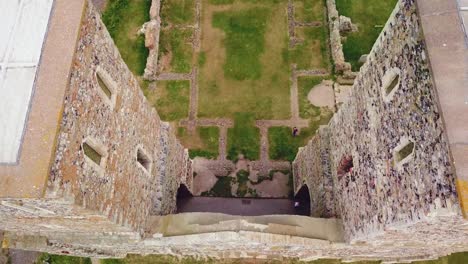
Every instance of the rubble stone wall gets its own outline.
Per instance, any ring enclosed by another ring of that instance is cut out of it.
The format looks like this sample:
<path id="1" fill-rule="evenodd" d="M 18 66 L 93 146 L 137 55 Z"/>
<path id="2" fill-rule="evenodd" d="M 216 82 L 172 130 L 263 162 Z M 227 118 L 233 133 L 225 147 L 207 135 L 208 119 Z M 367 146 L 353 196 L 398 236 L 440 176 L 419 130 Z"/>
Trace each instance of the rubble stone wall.
<path id="1" fill-rule="evenodd" d="M 142 231 L 148 214 L 166 214 L 176 211 L 176 196 L 178 185 L 184 182 L 191 191 L 191 161 L 186 150 L 177 140 L 174 132 L 167 123 L 161 121 L 156 111 L 146 100 L 140 88 L 137 80 L 131 73 L 125 64 L 93 5 L 89 2 L 83 18 L 69 85 L 65 98 L 63 118 L 59 135 L 56 156 L 51 172 L 47 196 L 54 198 L 67 198 L 86 208 L 99 211 L 115 222 Z M 85 141 L 102 155 L 101 164 L 96 164 L 84 155 L 83 146 Z M 109 100 L 98 84 L 98 74 L 112 93 Z M 147 170 L 137 160 L 138 148 L 146 156 L 148 164 Z"/>
<path id="2" fill-rule="evenodd" d="M 150 21 L 144 24 L 141 32 L 145 34 L 145 45 L 149 50 L 149 54 L 147 59 L 146 66 L 144 72 L 144 78 L 148 80 L 156 80 L 157 71 L 158 67 L 159 43 L 161 25 L 160 12 L 161 4 L 161 0 L 152 0 L 150 11 Z"/>
<path id="3" fill-rule="evenodd" d="M 241 228 L 234 228 L 230 231 L 216 232 L 217 228 L 212 228 L 213 232 L 166 236 L 157 233 L 146 238 L 128 228 L 116 224 L 90 210 L 63 201 L 42 199 L 1 199 L 0 204 L 0 233 L 4 233 L 3 240 L 0 235 L 0 243 L 3 247 L 59 254 L 101 258 L 116 257 L 123 257 L 127 254 L 170 254 L 178 257 L 191 256 L 197 259 L 218 258 L 275 259 L 281 261 L 289 258 L 308 261 L 319 258 L 336 258 L 346 260 L 381 260 L 385 262 L 405 261 L 437 258 L 455 252 L 468 251 L 466 221 L 459 215 L 448 214 L 444 216 L 438 216 L 427 221 L 410 224 L 403 227 L 390 227 L 384 232 L 354 244 L 333 242 L 290 235 L 286 229 L 283 235 L 262 232 L 246 231 Z M 166 222 L 159 223 L 165 228 L 169 225 L 177 226 L 181 223 L 168 217 Z M 264 225 L 250 224 L 246 218 L 245 223 L 253 229 Z M 209 222 L 201 221 L 205 228 L 212 226 Z M 433 242 L 428 247 L 428 241 Z"/>
<path id="4" fill-rule="evenodd" d="M 296 160 L 293 164 L 294 184 L 294 191 L 295 195 L 305 184 L 307 186 L 310 196 L 311 216 L 316 217 L 323 217 L 327 218 L 332 217 L 338 217 L 337 213 L 335 209 L 335 201 L 333 195 L 333 182 L 331 175 L 329 153 L 330 149 L 329 132 L 329 128 L 325 126 L 320 128 L 318 135 L 308 142 L 307 146 L 299 149 L 298 156 L 302 158 Z"/>
<path id="5" fill-rule="evenodd" d="M 337 214 L 342 217 L 348 239 L 354 239 L 383 230 L 390 225 L 422 221 L 427 216 L 435 213 L 443 207 L 456 214 L 460 213 L 447 141 L 435 91 L 427 59 L 424 41 L 414 0 L 401 0 L 394 11 L 373 48 L 365 65 L 361 68 L 349 99 L 334 116 L 329 124 L 330 138 L 330 160 Z M 403 162 L 398 160 L 397 151 L 408 142 L 413 142 L 414 149 Z M 303 150 L 296 159 L 295 164 L 314 163 L 315 155 L 307 155 L 308 150 Z M 339 173 L 344 157 L 352 157 L 352 167 L 347 173 Z M 390 76 L 394 76 L 400 74 L 395 90 L 386 91 Z M 311 174 L 303 177 L 318 177 Z M 322 132 L 317 136 L 322 137 Z"/>

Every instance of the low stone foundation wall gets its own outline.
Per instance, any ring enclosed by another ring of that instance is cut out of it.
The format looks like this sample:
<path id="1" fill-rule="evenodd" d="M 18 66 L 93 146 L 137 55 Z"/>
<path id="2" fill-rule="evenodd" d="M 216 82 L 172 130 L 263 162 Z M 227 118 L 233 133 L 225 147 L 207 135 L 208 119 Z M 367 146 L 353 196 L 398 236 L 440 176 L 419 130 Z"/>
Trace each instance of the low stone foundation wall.
<path id="1" fill-rule="evenodd" d="M 145 34 L 145 46 L 149 49 L 149 53 L 146 64 L 146 67 L 144 71 L 144 78 L 148 80 L 156 80 L 158 65 L 159 45 L 159 41 L 161 25 L 160 12 L 161 4 L 161 0 L 152 0 L 150 11 L 150 21 L 144 24 L 140 32 Z"/>

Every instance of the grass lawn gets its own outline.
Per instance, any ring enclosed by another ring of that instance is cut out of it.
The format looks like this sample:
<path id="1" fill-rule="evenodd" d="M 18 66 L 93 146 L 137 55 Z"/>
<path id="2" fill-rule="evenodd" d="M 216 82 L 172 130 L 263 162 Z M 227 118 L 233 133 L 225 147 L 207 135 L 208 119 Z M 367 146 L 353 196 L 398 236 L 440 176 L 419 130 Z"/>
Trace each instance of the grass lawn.
<path id="1" fill-rule="evenodd" d="M 324 21 L 325 17 L 325 10 L 324 8 L 326 5 L 324 0 L 294 0 L 295 12 L 295 17 L 296 21 L 303 22 Z"/>
<path id="2" fill-rule="evenodd" d="M 161 21 L 163 26 L 172 25 L 183 25 L 192 24 L 196 21 L 194 20 L 195 16 L 195 1 L 191 0 L 161 0 Z"/>
<path id="3" fill-rule="evenodd" d="M 361 65 L 358 61 L 361 55 L 369 53 L 378 36 L 382 30 L 382 26 L 386 23 L 398 0 L 336 0 L 337 9 L 340 15 L 350 17 L 353 23 L 358 25 L 359 31 L 349 34 L 343 44 L 343 50 L 346 61 L 351 63 L 353 71 L 357 71 Z"/>
<path id="4" fill-rule="evenodd" d="M 168 255 L 145 255 L 145 256 L 129 254 L 123 259 L 104 259 L 100 260 L 100 264 L 170 264 L 233 264 L 252 263 L 248 260 L 244 261 L 240 259 L 216 259 L 196 260 L 190 257 L 180 258 Z M 435 260 L 423 261 L 413 261 L 412 264 L 462 264 L 467 263 L 468 257 L 468 252 L 463 252 L 459 253 L 455 253 Z M 39 263 L 43 260 L 51 260 L 47 263 L 54 264 L 87 264 L 92 262 L 89 258 L 82 258 L 65 256 L 53 255 L 45 253 L 41 255 Z M 254 263 L 263 264 L 338 264 L 342 264 L 341 260 L 331 259 L 322 259 L 304 262 L 293 259 L 293 260 L 283 259 L 285 260 L 273 260 L 257 261 Z M 345 262 L 352 264 L 377 264 L 382 263 L 379 261 L 358 261 L 354 262 Z"/>
<path id="5" fill-rule="evenodd" d="M 327 40 L 328 36 L 328 30 L 324 27 L 317 27 L 313 28 L 297 28 L 296 33 L 299 38 L 303 39 L 303 42 L 297 45 L 287 53 L 287 60 L 291 63 L 296 63 L 299 70 L 314 69 L 330 69 L 330 64 L 331 66 L 328 44 Z"/>
<path id="6" fill-rule="evenodd" d="M 190 82 L 186 80 L 181 81 L 158 81 L 156 89 L 152 90 L 144 86 L 142 88 L 145 95 L 149 102 L 156 108 L 158 113 L 162 120 L 167 121 L 174 121 L 182 119 L 187 118 L 189 109 Z"/>
<path id="7" fill-rule="evenodd" d="M 239 113 L 235 115 L 234 122 L 234 127 L 228 129 L 228 159 L 233 160 L 237 160 L 238 154 L 243 154 L 245 158 L 251 160 L 255 160 L 259 159 L 260 143 L 260 134 L 259 130 L 255 125 L 255 120 L 253 114 L 249 113 Z"/>
<path id="8" fill-rule="evenodd" d="M 214 159 L 218 157 L 219 153 L 219 127 L 197 127 L 196 133 L 193 135 L 189 135 L 185 127 L 179 127 L 177 131 L 177 136 L 185 147 L 189 148 L 189 154 L 191 158 L 200 157 L 204 157 L 210 159 Z"/>
<path id="9" fill-rule="evenodd" d="M 333 115 L 333 112 L 325 108 L 318 108 L 317 106 L 318 110 L 318 114 L 311 119 L 309 127 L 301 129 L 300 134 L 294 138 L 292 135 L 292 129 L 288 127 L 270 127 L 268 131 L 269 149 L 269 153 L 270 159 L 275 160 L 280 160 L 293 161 L 297 154 L 299 147 L 305 146 L 310 139 L 315 135 L 320 125 L 327 125 Z"/>
<path id="10" fill-rule="evenodd" d="M 253 114 L 255 119 L 286 119 L 290 117 L 289 94 L 289 65 L 282 57 L 282 50 L 287 47 L 287 17 L 286 13 L 287 1 L 267 1 L 239 0 L 230 5 L 215 5 L 209 3 L 222 1 L 204 0 L 203 4 L 202 25 L 202 39 L 201 48 L 206 61 L 200 69 L 199 84 L 199 109 L 198 116 L 210 118 L 221 117 L 234 118 L 236 112 L 248 112 Z"/>
<path id="11" fill-rule="evenodd" d="M 308 95 L 311 89 L 322 82 L 322 80 L 327 79 L 324 77 L 305 77 L 298 77 L 298 87 L 299 109 L 299 114 L 301 118 L 308 119 L 320 115 L 320 108 L 315 106 L 310 103 L 308 99 Z"/>
<path id="12" fill-rule="evenodd" d="M 164 72 L 189 73 L 191 71 L 191 67 L 193 59 L 193 52 L 191 44 L 191 40 L 193 36 L 193 30 L 191 29 L 165 28 L 161 30 L 160 35 L 159 63 L 162 67 L 161 71 Z"/>
<path id="13" fill-rule="evenodd" d="M 109 0 L 106 9 L 102 15 L 102 19 L 120 52 L 121 56 L 132 72 L 136 75 L 142 75 L 146 65 L 146 60 L 149 52 L 144 44 L 145 40 L 143 35 L 138 35 L 137 32 L 145 22 L 149 21 L 149 11 L 151 4 L 151 0 Z"/>

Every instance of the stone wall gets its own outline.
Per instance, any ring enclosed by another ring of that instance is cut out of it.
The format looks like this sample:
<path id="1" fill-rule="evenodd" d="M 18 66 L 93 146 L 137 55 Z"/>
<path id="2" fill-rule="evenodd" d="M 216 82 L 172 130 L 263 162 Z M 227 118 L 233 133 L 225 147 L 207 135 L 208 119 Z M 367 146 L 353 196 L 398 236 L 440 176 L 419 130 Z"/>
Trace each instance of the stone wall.
<path id="1" fill-rule="evenodd" d="M 330 138 L 330 160 L 337 214 L 342 217 L 348 239 L 354 239 L 386 229 L 392 225 L 422 221 L 426 221 L 428 215 L 437 214 L 438 210 L 446 208 L 456 214 L 460 214 L 449 151 L 437 99 L 426 55 L 423 36 L 419 23 L 416 6 L 413 0 L 401 0 L 397 6 L 356 79 L 350 98 L 335 115 L 329 124 Z M 406 159 L 399 161 L 396 152 L 408 142 L 414 142 L 414 150 Z M 295 164 L 306 164 L 313 161 L 316 157 L 306 155 L 307 151 L 302 151 L 296 159 Z M 352 168 L 344 173 L 339 171 L 345 157 L 352 157 Z M 391 76 L 400 75 L 395 89 L 387 93 L 386 88 Z M 312 174 L 306 177 L 317 177 Z M 321 131 L 318 137 L 322 137 Z"/>
<path id="2" fill-rule="evenodd" d="M 150 11 L 150 21 L 144 24 L 140 32 L 145 34 L 145 46 L 149 49 L 149 53 L 146 64 L 146 67 L 144 71 L 144 78 L 150 80 L 156 80 L 157 73 L 158 67 L 159 43 L 161 25 L 160 12 L 161 4 L 161 0 L 152 0 Z"/>
<path id="3" fill-rule="evenodd" d="M 326 0 L 327 6 L 328 18 L 330 34 L 330 40 L 331 52 L 332 56 L 335 66 L 335 70 L 339 73 L 350 74 L 351 70 L 351 66 L 350 63 L 346 62 L 344 56 L 343 49 L 341 41 L 339 16 L 338 12 L 336 8 L 336 0 Z"/>
<path id="4" fill-rule="evenodd" d="M 294 185 L 294 189 L 295 195 L 305 184 L 309 191 L 311 205 L 311 216 L 316 217 L 324 217 L 326 218 L 338 216 L 335 207 L 335 203 L 333 191 L 333 180 L 332 182 L 329 160 L 329 145 L 330 147 L 329 131 L 328 127 L 324 126 L 319 129 L 318 136 L 314 137 L 305 147 L 299 149 L 298 156 L 303 158 L 298 159 L 293 163 Z"/>
<path id="5" fill-rule="evenodd" d="M 180 183 L 185 183 L 191 191 L 191 161 L 186 150 L 178 142 L 172 129 L 165 123 L 160 120 L 156 111 L 146 100 L 139 86 L 138 81 L 131 73 L 125 64 L 93 5 L 88 3 L 83 18 L 69 85 L 65 98 L 64 109 L 55 161 L 52 166 L 47 197 L 72 199 L 75 203 L 104 214 L 117 223 L 142 231 L 147 216 L 151 214 L 167 214 L 176 210 L 176 193 Z M 102 155 L 101 164 L 96 164 L 84 155 L 83 146 L 85 141 Z M 147 157 L 147 169 L 136 161 L 138 148 Z M 108 97 L 98 83 L 97 74 L 112 93 Z"/>
<path id="6" fill-rule="evenodd" d="M 320 258 L 340 258 L 344 260 L 382 260 L 388 262 L 400 262 L 418 259 L 431 259 L 457 252 L 468 251 L 466 222 L 462 217 L 449 213 L 437 216 L 425 222 L 409 224 L 401 228 L 388 227 L 385 232 L 353 244 L 341 243 L 295 236 L 291 234 L 298 230 L 294 227 L 266 223 L 253 225 L 247 217 L 241 224 L 229 231 L 217 232 L 217 228 L 212 228 L 210 232 L 191 233 L 192 229 L 184 230 L 175 217 L 168 216 L 154 229 L 162 229 L 174 226 L 179 228 L 172 229 L 182 233 L 176 236 L 167 236 L 157 232 L 145 239 L 129 228 L 118 225 L 99 215 L 94 212 L 63 201 L 42 199 L 1 199 L 0 204 L 0 235 L 3 231 L 4 236 L 0 243 L 3 247 L 60 254 L 102 258 L 111 257 L 123 257 L 127 254 L 166 254 L 182 257 L 192 256 L 197 259 L 214 258 L 235 258 L 284 260 L 290 258 L 298 260 L 312 260 Z M 190 224 L 206 230 L 213 227 L 213 216 L 208 219 L 190 222 Z M 282 230 L 281 234 L 272 234 L 264 231 L 271 228 Z M 218 223 L 223 227 L 236 225 L 231 221 Z M 247 226 L 258 231 L 244 231 L 241 226 Z M 427 241 L 431 241 L 430 248 Z M 200 216 L 194 216 L 197 220 Z"/>

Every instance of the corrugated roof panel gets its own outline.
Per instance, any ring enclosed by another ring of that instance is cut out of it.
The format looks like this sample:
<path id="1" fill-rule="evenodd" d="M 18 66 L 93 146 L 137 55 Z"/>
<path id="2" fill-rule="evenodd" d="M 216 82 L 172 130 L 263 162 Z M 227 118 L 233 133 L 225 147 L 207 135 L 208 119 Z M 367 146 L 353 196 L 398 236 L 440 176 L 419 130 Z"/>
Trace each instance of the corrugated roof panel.
<path id="1" fill-rule="evenodd" d="M 24 130 L 33 89 L 35 77 L 52 7 L 53 0 L 0 0 L 0 163 L 16 163 L 20 150 L 22 137 Z"/>

